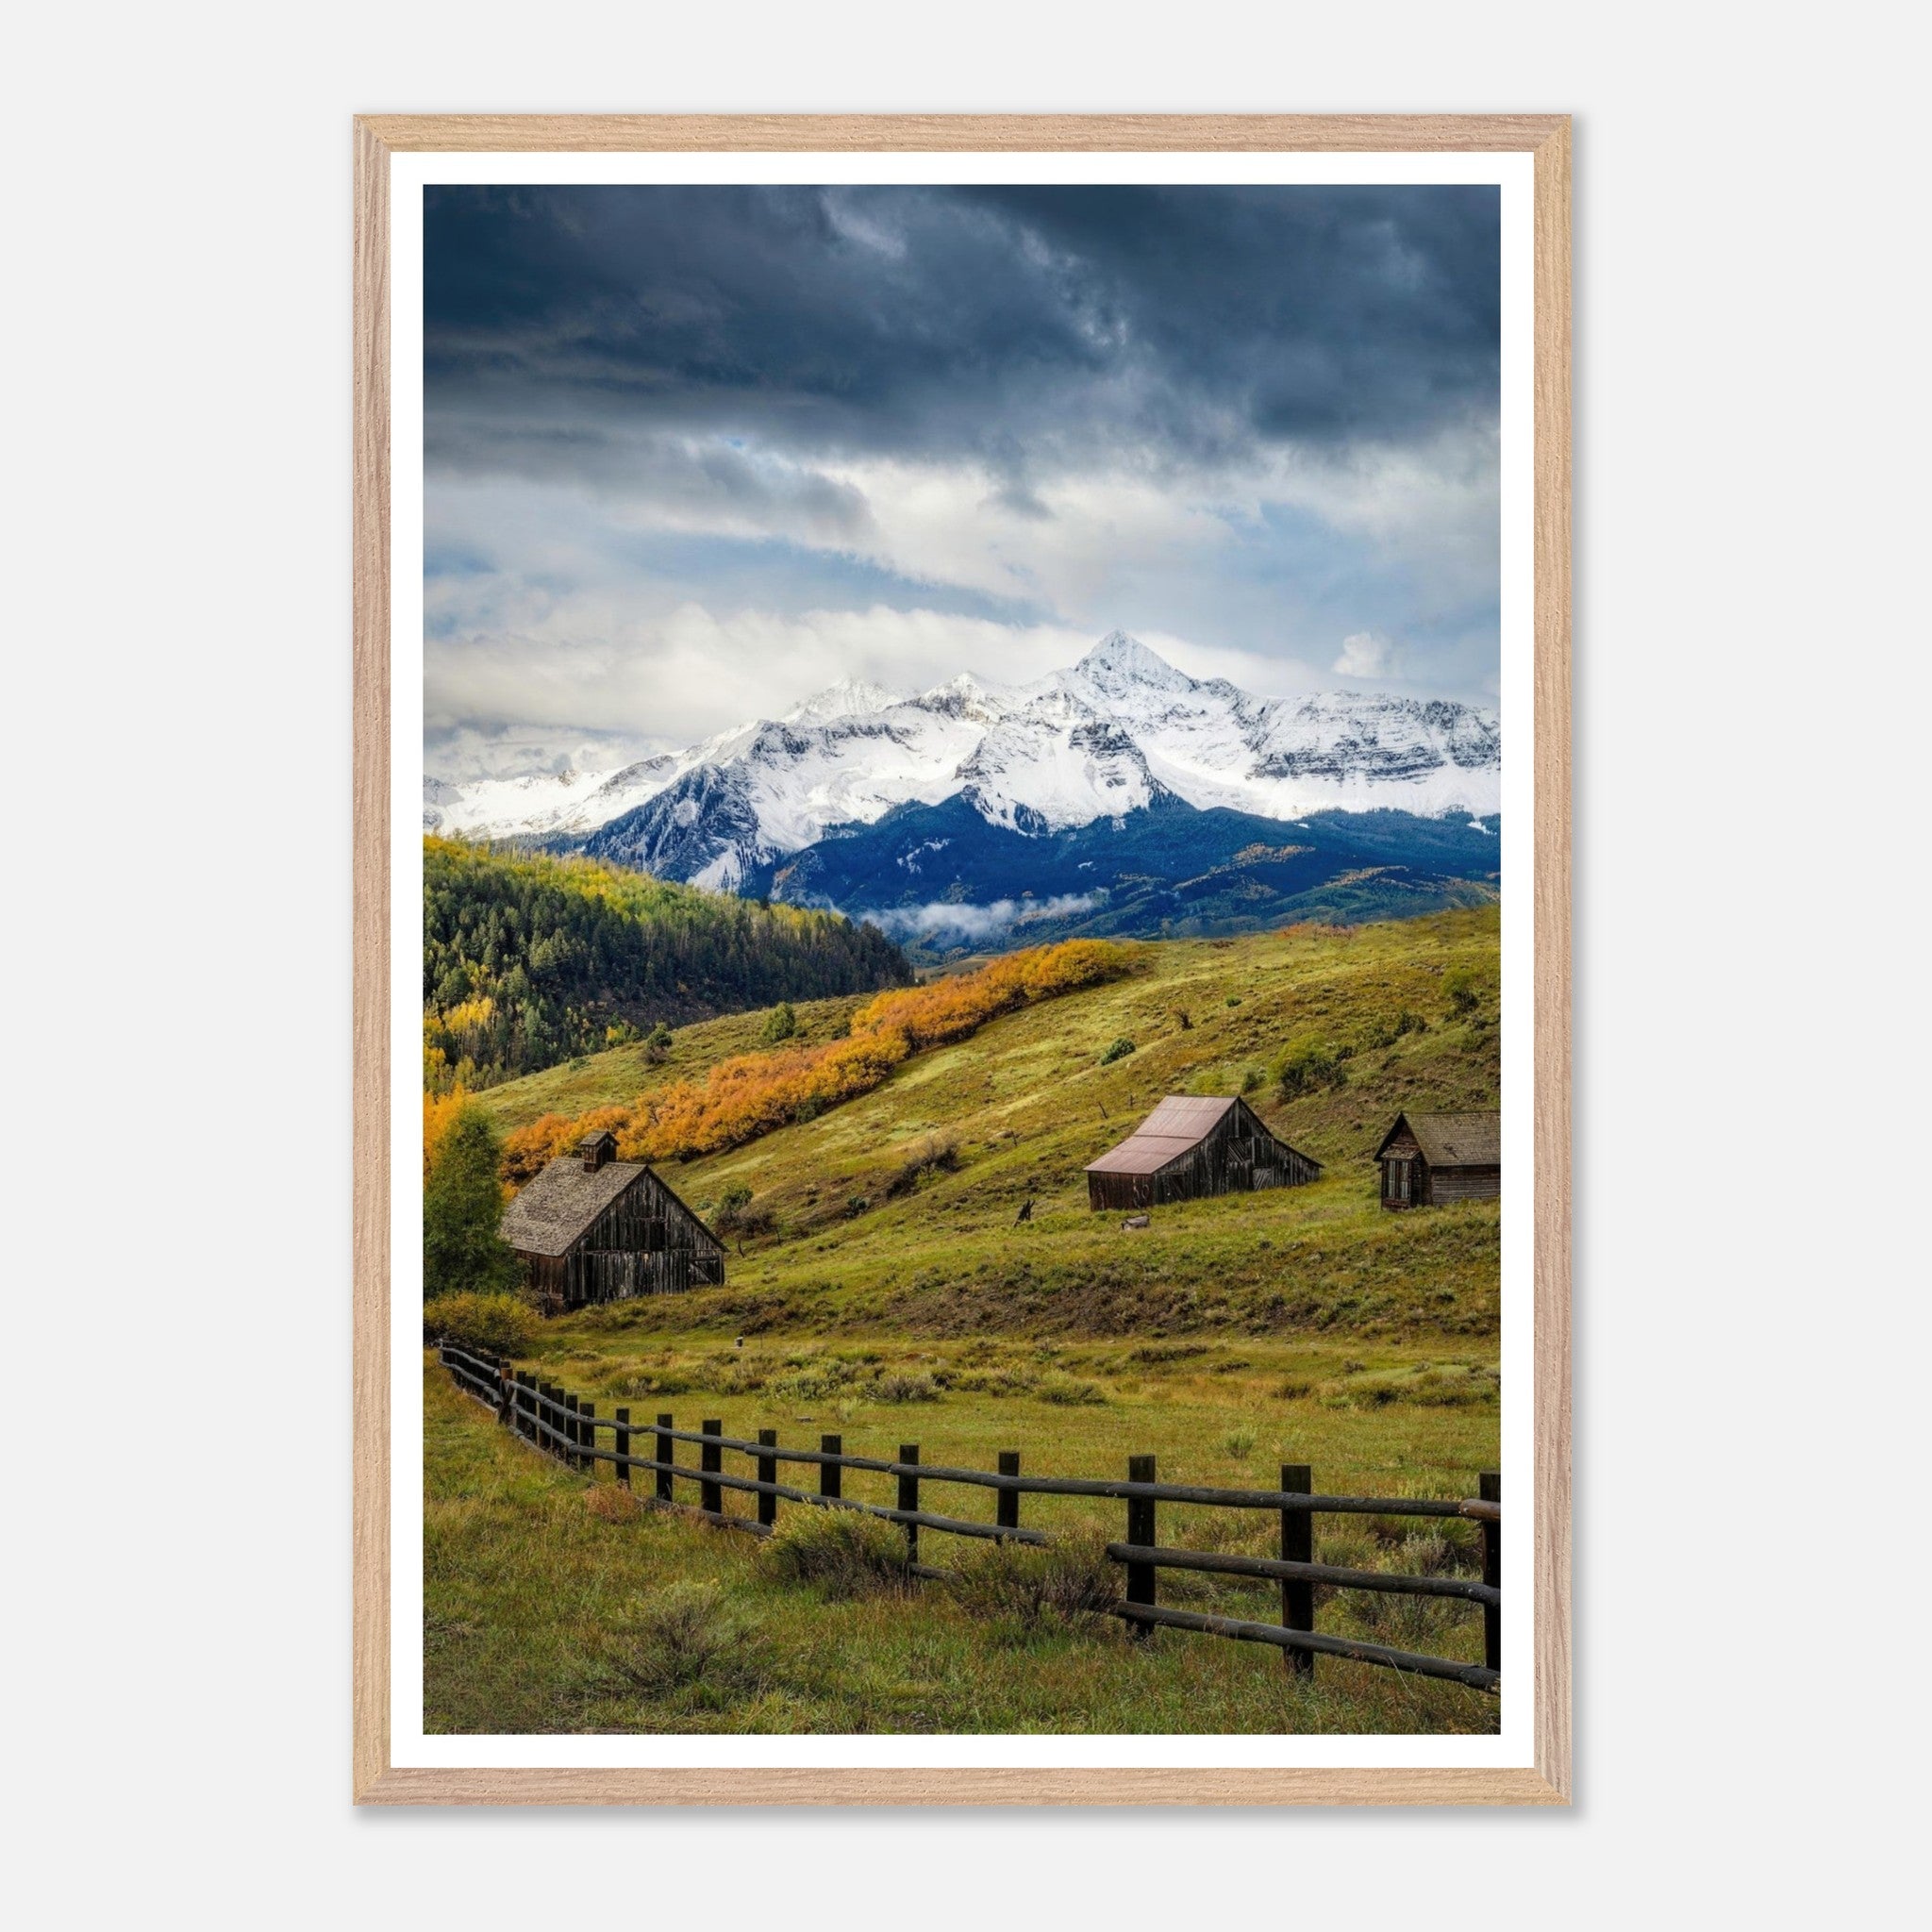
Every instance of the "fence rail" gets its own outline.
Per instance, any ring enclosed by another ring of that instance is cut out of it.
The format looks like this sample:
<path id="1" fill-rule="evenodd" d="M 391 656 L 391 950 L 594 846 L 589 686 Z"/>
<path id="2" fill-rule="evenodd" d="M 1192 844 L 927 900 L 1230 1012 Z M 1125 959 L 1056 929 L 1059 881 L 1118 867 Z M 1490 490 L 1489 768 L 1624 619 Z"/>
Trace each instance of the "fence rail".
<path id="1" fill-rule="evenodd" d="M 1130 1457 L 1126 1481 L 1023 1474 L 1018 1452 L 1001 1452 L 998 1473 L 923 1463 L 917 1444 L 902 1444 L 896 1460 L 847 1454 L 840 1435 L 824 1434 L 818 1450 L 781 1446 L 769 1428 L 756 1440 L 725 1436 L 718 1420 L 681 1429 L 668 1412 L 645 1422 L 622 1406 L 601 1418 L 592 1403 L 493 1357 L 443 1341 L 438 1357 L 458 1387 L 493 1410 L 500 1424 L 581 1474 L 608 1463 L 618 1483 L 631 1487 L 633 1472 L 651 1473 L 653 1506 L 682 1508 L 675 1484 L 697 1485 L 695 1513 L 712 1524 L 759 1537 L 774 1532 L 779 1503 L 857 1511 L 901 1526 L 913 1574 L 943 1576 L 919 1561 L 920 1532 L 1039 1545 L 1051 1541 L 1048 1532 L 1020 1524 L 1020 1498 L 1026 1493 L 1124 1501 L 1126 1539 L 1106 1545 L 1106 1556 L 1124 1571 L 1124 1593 L 1111 1608 L 1137 1638 L 1169 1627 L 1279 1647 L 1291 1673 L 1309 1677 L 1317 1655 L 1334 1656 L 1495 1692 L 1500 1685 L 1500 1477 L 1485 1472 L 1476 1499 L 1335 1496 L 1314 1491 L 1307 1465 L 1284 1465 L 1277 1490 L 1248 1490 L 1159 1482 L 1155 1456 Z M 1471 1520 L 1479 1526 L 1483 1578 L 1406 1574 L 1316 1563 L 1312 1558 L 1312 1523 L 1317 1514 Z M 1477 1665 L 1316 1631 L 1314 1591 L 1316 1586 L 1469 1601 L 1483 1611 L 1485 1659 Z M 1276 1511 L 1280 1521 L 1280 1557 L 1267 1558 L 1161 1546 L 1156 1529 L 1161 1504 Z M 1157 1601 L 1162 1569 L 1279 1582 L 1281 1622 L 1268 1623 L 1182 1609 Z M 994 1522 L 946 1515 L 921 1507 L 920 1487 L 929 1482 L 995 1491 Z M 887 1475 L 896 1479 L 896 1507 L 844 1496 L 845 1470 Z M 777 1480 L 781 1462 L 817 1467 L 820 1486 L 814 1491 Z M 729 1514 L 723 1504 L 727 1491 L 756 1497 L 756 1517 Z M 755 1461 L 755 1476 L 727 1473 L 721 1460 L 726 1450 Z M 698 1465 L 675 1459 L 679 1443 L 698 1446 Z M 639 1454 L 633 1444 L 646 1437 L 654 1453 Z"/>

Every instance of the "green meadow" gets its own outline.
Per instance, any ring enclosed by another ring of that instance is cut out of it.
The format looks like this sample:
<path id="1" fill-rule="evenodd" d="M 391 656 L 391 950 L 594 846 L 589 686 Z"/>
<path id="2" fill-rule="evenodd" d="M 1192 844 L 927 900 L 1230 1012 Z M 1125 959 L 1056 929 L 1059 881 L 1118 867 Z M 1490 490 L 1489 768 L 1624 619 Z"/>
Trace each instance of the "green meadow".
<path id="1" fill-rule="evenodd" d="M 1498 909 L 1487 907 L 1381 925 L 1141 945 L 1129 977 L 1018 1011 L 904 1065 L 875 1092 L 733 1151 L 658 1170 L 694 1208 L 734 1230 L 724 1287 L 591 1309 L 547 1323 L 526 1364 L 598 1406 L 811 1445 L 831 1431 L 854 1453 L 991 1468 L 1003 1449 L 1042 1474 L 1123 1475 L 1128 1455 L 1157 1454 L 1162 1479 L 1272 1488 L 1283 1461 L 1311 1464 L 1319 1491 L 1466 1496 L 1497 1455 L 1499 1208 L 1492 1202 L 1393 1215 L 1379 1209 L 1372 1152 L 1398 1109 L 1493 1107 L 1498 1089 Z M 837 1589 L 779 1574 L 753 1540 L 627 1505 L 604 1471 L 593 1487 L 508 1438 L 438 1372 L 428 1372 L 428 1700 L 437 1729 L 1485 1731 L 1496 1724 L 1495 1699 L 1324 1657 L 1310 1688 L 1263 1648 L 1173 1631 L 1132 1643 L 1111 1619 L 1015 1612 L 1024 1578 Z M 1081 1169 L 1169 1092 L 1242 1094 L 1277 1134 L 1325 1165 L 1313 1186 L 1157 1208 L 1144 1231 L 1089 1210 Z M 627 1046 L 491 1089 L 480 1099 L 504 1126 L 622 1100 L 758 1046 L 759 1014 L 684 1027 L 661 1065 Z M 1477 1560 L 1472 1528 L 1376 1518 L 1318 1518 L 1316 1558 L 1358 1567 L 1470 1573 Z M 1480 1657 L 1480 1621 L 1466 1604 L 1342 1592 L 1323 1594 L 1319 1627 L 1452 1657 Z M 1265 1512 L 1164 1510 L 1162 1542 L 1269 1555 L 1276 1521 Z M 1163 1573 L 1162 1601 L 1265 1619 L 1279 1613 L 1269 1586 Z M 1023 1521 L 1080 1541 L 1124 1534 L 1124 1505 L 1026 1497 Z M 798 1006 L 803 1038 L 832 1038 L 856 999 Z M 927 1486 L 924 1507 L 990 1517 L 990 1492 Z M 929 1534 L 924 1559 L 947 1565 L 966 1545 Z M 852 1475 L 846 1493 L 886 1503 L 885 1479 Z"/>

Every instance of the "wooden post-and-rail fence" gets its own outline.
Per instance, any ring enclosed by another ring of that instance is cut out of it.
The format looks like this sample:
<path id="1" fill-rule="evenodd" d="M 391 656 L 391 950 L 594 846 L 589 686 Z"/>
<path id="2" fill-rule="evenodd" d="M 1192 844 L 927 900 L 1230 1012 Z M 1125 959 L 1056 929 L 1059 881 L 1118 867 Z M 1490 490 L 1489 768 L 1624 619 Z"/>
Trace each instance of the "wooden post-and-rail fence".
<path id="1" fill-rule="evenodd" d="M 818 1450 L 782 1447 L 774 1429 L 761 1429 L 756 1441 L 725 1437 L 717 1419 L 682 1430 L 667 1412 L 647 1428 L 624 1407 L 600 1419 L 592 1404 L 489 1356 L 443 1341 L 438 1357 L 458 1387 L 495 1411 L 499 1423 L 575 1471 L 593 1474 L 599 1461 L 611 1464 L 618 1482 L 631 1488 L 634 1471 L 652 1473 L 654 1505 L 682 1508 L 673 1486 L 679 1481 L 697 1485 L 696 1515 L 716 1525 L 765 1537 L 775 1527 L 780 1503 L 856 1510 L 900 1525 L 906 1537 L 908 1567 L 917 1576 L 944 1576 L 920 1561 L 920 1531 L 1005 1542 L 1046 1544 L 1047 1533 L 1020 1524 L 1023 1494 L 1108 1498 L 1125 1502 L 1125 1540 L 1107 1546 L 1107 1557 L 1123 1571 L 1123 1591 L 1112 1609 L 1139 1638 L 1168 1627 L 1279 1647 L 1290 1671 L 1309 1677 L 1318 1654 L 1338 1657 L 1493 1691 L 1501 1684 L 1500 1476 L 1485 1472 L 1476 1499 L 1361 1497 L 1315 1493 L 1308 1465 L 1284 1465 L 1274 1491 L 1159 1482 L 1154 1455 L 1131 1457 L 1125 1481 L 1022 1474 L 1018 1452 L 1000 1452 L 997 1473 L 923 1463 L 918 1444 L 901 1444 L 896 1461 L 845 1454 L 840 1435 L 824 1434 Z M 1482 1580 L 1448 1575 L 1405 1575 L 1317 1563 L 1313 1559 L 1313 1518 L 1320 1514 L 1474 1520 L 1482 1540 Z M 1480 1666 L 1317 1631 L 1314 1594 L 1316 1586 L 1461 1599 L 1482 1607 L 1485 1660 Z M 1276 1511 L 1279 1517 L 1279 1557 L 1260 1557 L 1162 1546 L 1157 1515 L 1161 1504 Z M 1158 1577 L 1163 1569 L 1279 1582 L 1281 1609 L 1278 1624 L 1186 1610 L 1158 1602 Z M 994 1521 L 954 1517 L 921 1507 L 922 1484 L 957 1485 L 995 1491 Z M 841 1474 L 849 1469 L 895 1478 L 896 1507 L 844 1497 Z M 816 1467 L 817 1488 L 805 1489 L 780 1480 L 780 1464 Z M 730 1515 L 724 1507 L 727 1490 L 755 1496 L 756 1516 Z M 748 1458 L 757 1473 L 744 1476 L 724 1469 L 725 1452 Z M 675 1460 L 678 1443 L 698 1445 L 698 1465 Z"/>

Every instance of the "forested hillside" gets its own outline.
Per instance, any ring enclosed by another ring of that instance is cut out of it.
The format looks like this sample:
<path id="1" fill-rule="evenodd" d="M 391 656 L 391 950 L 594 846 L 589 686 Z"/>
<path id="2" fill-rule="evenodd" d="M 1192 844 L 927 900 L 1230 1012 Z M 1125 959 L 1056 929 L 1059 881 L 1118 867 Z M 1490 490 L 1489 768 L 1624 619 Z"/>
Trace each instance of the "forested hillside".
<path id="1" fill-rule="evenodd" d="M 672 1025 L 780 1001 L 880 991 L 910 982 L 906 958 L 879 932 L 830 913 L 717 894 L 584 860 L 511 855 L 432 837 L 425 841 L 424 1042 L 425 1089 L 436 1093 L 458 1085 L 475 1090 Z"/>

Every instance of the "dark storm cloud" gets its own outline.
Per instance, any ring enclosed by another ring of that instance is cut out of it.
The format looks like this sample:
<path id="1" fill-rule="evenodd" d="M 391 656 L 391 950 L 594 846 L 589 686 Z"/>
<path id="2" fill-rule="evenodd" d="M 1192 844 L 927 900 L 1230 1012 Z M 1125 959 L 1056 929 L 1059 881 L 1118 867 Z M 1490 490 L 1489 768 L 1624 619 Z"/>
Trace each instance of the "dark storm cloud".
<path id="1" fill-rule="evenodd" d="M 1470 187 L 644 187 L 431 188 L 425 198 L 425 716 L 466 758 L 632 741 L 683 743 L 784 708 L 841 675 L 923 690 L 969 669 L 998 681 L 1034 677 L 1116 625 L 1141 632 L 1188 670 L 1276 695 L 1337 678 L 1480 698 L 1495 681 L 1499 194 Z"/>
<path id="2" fill-rule="evenodd" d="M 869 455 L 972 458 L 1001 478 L 1006 508 L 1039 509 L 1033 481 L 1105 464 L 1219 466 L 1285 443 L 1322 451 L 1417 442 L 1444 428 L 1494 420 L 1497 377 L 1497 192 L 1492 187 L 590 188 L 431 188 L 425 202 L 425 351 L 431 465 L 445 472 L 513 474 L 749 501 L 755 513 L 797 515 L 831 536 L 864 507 L 783 464 Z M 695 433 L 756 444 L 693 476 L 677 441 Z"/>

